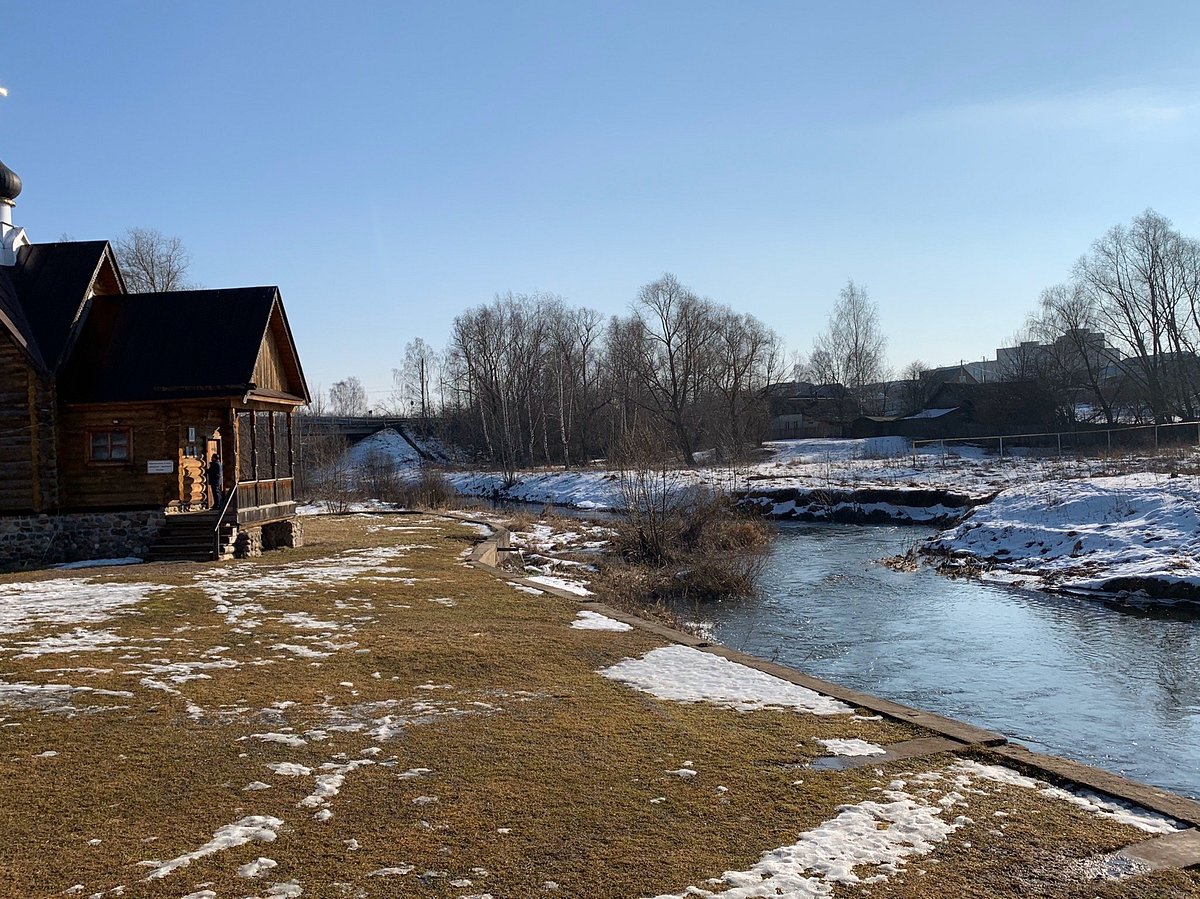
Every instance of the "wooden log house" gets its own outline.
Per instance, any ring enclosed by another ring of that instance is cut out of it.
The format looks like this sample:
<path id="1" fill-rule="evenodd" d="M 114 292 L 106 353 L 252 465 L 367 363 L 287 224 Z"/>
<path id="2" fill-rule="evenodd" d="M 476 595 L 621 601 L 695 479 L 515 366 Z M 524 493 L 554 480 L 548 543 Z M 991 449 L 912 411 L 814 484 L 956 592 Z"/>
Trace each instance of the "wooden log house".
<path id="1" fill-rule="evenodd" d="M 310 398 L 278 288 L 261 287 L 146 294 L 128 294 L 114 253 L 106 241 L 33 244 L 10 221 L 21 180 L 0 162 L 0 568 L 40 562 L 121 555 L 208 559 L 235 547 L 245 554 L 297 542 L 293 477 L 297 452 L 294 412 Z M 215 509 L 207 465 L 214 453 L 222 460 L 221 506 Z"/>

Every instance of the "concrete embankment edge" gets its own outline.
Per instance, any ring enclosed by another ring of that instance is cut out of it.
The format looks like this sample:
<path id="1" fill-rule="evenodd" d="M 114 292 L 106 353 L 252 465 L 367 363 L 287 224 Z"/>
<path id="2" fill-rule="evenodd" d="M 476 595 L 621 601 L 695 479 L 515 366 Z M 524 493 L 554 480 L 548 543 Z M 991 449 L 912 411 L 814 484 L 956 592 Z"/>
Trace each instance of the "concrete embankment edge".
<path id="1" fill-rule="evenodd" d="M 1153 867 L 1190 867 L 1200 865 L 1200 861 L 1200 802 L 1087 765 L 1052 755 L 1037 753 L 1010 741 L 1002 734 L 806 675 L 799 671 L 718 645 L 687 633 L 604 604 L 599 598 L 585 597 L 539 582 L 531 581 L 498 566 L 512 550 L 509 530 L 492 522 L 453 512 L 445 513 L 449 518 L 490 528 L 493 532 L 473 548 L 469 563 L 476 568 L 502 580 L 530 587 L 628 624 L 672 642 L 708 652 L 875 713 L 924 728 L 952 742 L 955 751 L 980 750 L 1034 777 L 1056 783 L 1075 784 L 1146 808 L 1175 819 L 1192 828 L 1169 835 L 1126 846 L 1121 853 Z M 937 751 L 938 741 L 930 741 L 930 748 Z"/>

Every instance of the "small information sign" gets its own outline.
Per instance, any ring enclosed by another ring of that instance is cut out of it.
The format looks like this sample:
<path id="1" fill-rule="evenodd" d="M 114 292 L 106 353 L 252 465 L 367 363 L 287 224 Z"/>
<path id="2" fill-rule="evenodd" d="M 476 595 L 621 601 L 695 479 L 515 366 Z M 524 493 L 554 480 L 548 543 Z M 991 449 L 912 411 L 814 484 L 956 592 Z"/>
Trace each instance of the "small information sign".
<path id="1" fill-rule="evenodd" d="M 174 472 L 174 460 L 147 460 L 147 474 L 170 474 Z"/>

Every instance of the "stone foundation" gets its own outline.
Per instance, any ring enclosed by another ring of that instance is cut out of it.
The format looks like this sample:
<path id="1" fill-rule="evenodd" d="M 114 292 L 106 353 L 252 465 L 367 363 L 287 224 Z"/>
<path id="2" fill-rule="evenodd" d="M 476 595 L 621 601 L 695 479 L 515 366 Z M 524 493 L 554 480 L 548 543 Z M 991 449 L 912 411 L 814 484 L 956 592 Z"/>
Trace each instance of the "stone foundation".
<path id="1" fill-rule="evenodd" d="M 260 556 L 263 552 L 284 547 L 298 547 L 303 545 L 303 524 L 297 518 L 263 524 L 259 526 L 244 526 L 240 528 L 234 545 L 234 553 L 236 557 L 241 558 Z"/>
<path id="2" fill-rule="evenodd" d="M 163 524 L 165 517 L 161 509 L 117 512 L 86 512 L 49 515 L 30 515 L 0 516 L 0 570 L 39 567 L 58 563 L 108 558 L 145 557 Z"/>
<path id="3" fill-rule="evenodd" d="M 303 525 L 299 519 L 289 519 L 262 525 L 262 549 L 269 550 L 284 547 L 303 547 Z"/>
<path id="4" fill-rule="evenodd" d="M 241 527 L 238 532 L 234 545 L 234 554 L 236 558 L 245 558 L 261 556 L 263 549 L 263 541 L 262 537 L 263 527 Z"/>

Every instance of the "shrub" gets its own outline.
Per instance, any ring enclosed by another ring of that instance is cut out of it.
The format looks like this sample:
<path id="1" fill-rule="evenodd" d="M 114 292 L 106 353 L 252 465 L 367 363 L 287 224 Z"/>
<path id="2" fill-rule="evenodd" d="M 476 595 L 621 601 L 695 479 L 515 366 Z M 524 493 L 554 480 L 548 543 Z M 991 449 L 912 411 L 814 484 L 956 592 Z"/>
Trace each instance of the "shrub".
<path id="1" fill-rule="evenodd" d="M 422 468 L 419 476 L 416 481 L 407 483 L 398 493 L 396 501 L 407 507 L 414 508 L 443 509 L 453 508 L 458 505 L 458 493 L 443 472 L 439 469 L 426 466 Z"/>
<path id="2" fill-rule="evenodd" d="M 738 511 L 728 494 L 701 486 L 681 486 L 665 466 L 644 466 L 622 470 L 621 485 L 625 515 L 615 526 L 615 559 L 610 562 L 605 573 L 608 590 L 628 603 L 639 597 L 644 601 L 700 601 L 753 594 L 763 570 L 770 541 L 770 528 L 763 520 Z"/>
<path id="3" fill-rule="evenodd" d="M 354 491 L 358 497 L 365 499 L 377 499 L 383 502 L 397 502 L 402 491 L 402 483 L 398 473 L 395 459 L 379 451 L 374 451 L 367 454 L 354 472 Z"/>

